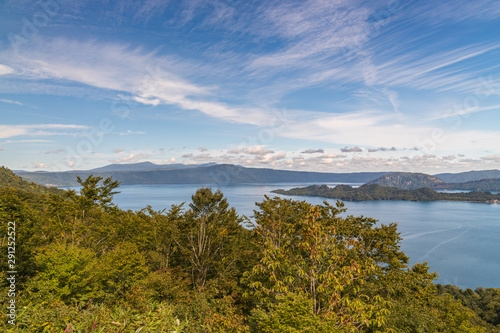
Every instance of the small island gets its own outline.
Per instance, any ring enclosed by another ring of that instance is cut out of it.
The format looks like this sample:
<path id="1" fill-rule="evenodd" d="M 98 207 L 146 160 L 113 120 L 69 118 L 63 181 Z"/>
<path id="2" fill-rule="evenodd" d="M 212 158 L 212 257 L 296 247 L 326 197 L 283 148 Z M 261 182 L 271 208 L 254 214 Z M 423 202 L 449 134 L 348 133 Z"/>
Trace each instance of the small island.
<path id="1" fill-rule="evenodd" d="M 386 200 L 419 201 L 461 201 L 481 203 L 500 203 L 500 194 L 493 194 L 490 192 L 476 191 L 460 193 L 444 193 L 438 192 L 426 187 L 415 189 L 404 190 L 395 187 L 383 186 L 376 184 L 366 184 L 357 188 L 347 185 L 339 185 L 333 188 L 326 185 L 315 185 L 287 190 L 280 189 L 272 191 L 272 193 L 287 195 L 304 196 L 311 196 L 335 199 L 346 201 L 363 201 Z"/>

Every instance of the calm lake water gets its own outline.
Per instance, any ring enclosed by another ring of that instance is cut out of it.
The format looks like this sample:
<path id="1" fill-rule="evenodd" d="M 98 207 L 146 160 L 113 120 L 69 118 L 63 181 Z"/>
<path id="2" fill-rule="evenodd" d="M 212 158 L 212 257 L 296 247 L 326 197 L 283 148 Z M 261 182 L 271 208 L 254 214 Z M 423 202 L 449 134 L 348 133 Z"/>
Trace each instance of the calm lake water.
<path id="1" fill-rule="evenodd" d="M 372 217 L 385 224 L 396 222 L 403 238 L 401 249 L 410 257 L 410 263 L 428 261 L 432 271 L 436 271 L 440 276 L 438 282 L 444 284 L 453 284 L 462 288 L 493 287 L 500 288 L 500 204 L 483 204 L 460 202 L 417 202 L 395 201 L 367 201 L 365 202 L 345 202 L 348 214 L 357 216 L 362 215 Z M 180 185 L 123 185 L 118 189 L 122 192 L 114 197 L 114 202 L 122 209 L 139 210 L 150 204 L 155 210 L 168 209 L 172 204 L 189 203 L 196 190 L 203 185 L 184 184 Z M 275 196 L 270 191 L 278 188 L 287 189 L 309 185 L 310 184 L 239 184 L 220 187 L 231 206 L 235 207 L 239 214 L 251 217 L 255 208 L 255 202 L 263 201 L 264 195 Z M 326 199 L 309 197 L 292 197 L 296 199 L 305 200 L 314 204 L 322 203 Z M 332 204 L 337 200 L 326 200 Z M 218 188 L 212 184 L 213 189 Z"/>

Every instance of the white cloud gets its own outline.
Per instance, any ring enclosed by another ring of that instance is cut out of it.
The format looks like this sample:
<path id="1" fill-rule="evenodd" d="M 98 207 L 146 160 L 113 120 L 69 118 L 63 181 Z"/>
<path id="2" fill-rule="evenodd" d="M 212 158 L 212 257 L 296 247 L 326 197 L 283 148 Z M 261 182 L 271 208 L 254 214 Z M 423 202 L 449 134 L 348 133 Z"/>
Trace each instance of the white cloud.
<path id="1" fill-rule="evenodd" d="M 418 22 L 424 20 L 437 25 L 441 25 L 446 20 L 460 21 L 473 19 L 476 20 L 492 20 L 500 17 L 500 8 L 498 8 L 496 0 L 477 0 L 472 2 L 467 0 L 456 0 L 456 1 L 428 3 L 427 5 L 417 7 L 412 11 L 408 15 Z"/>
<path id="2" fill-rule="evenodd" d="M 454 160 L 457 158 L 455 155 L 449 155 L 445 156 L 442 156 L 442 159 L 445 160 L 449 161 Z"/>
<path id="3" fill-rule="evenodd" d="M 213 117 L 246 124 L 264 125 L 269 118 L 266 112 L 259 109 L 251 109 L 244 107 L 233 107 L 208 99 L 213 93 L 210 89 L 190 83 L 174 72 L 179 67 L 178 61 L 139 49 L 133 49 L 126 45 L 103 43 L 93 41 L 81 42 L 64 39 L 55 39 L 50 41 L 46 40 L 33 41 L 28 49 L 21 48 L 16 56 L 6 51 L 0 54 L 0 59 L 8 59 L 13 62 L 12 66 L 18 67 L 23 78 L 33 80 L 55 79 L 60 85 L 65 86 L 67 81 L 77 82 L 93 87 L 127 93 L 132 95 L 124 98 L 148 105 L 171 104 L 177 105 L 186 110 L 196 110 Z M 62 48 L 66 52 L 59 52 Z"/>
<path id="4" fill-rule="evenodd" d="M 264 5 L 261 17 L 253 30 L 266 37 L 277 37 L 289 43 L 286 47 L 270 54 L 259 56 L 253 61 L 249 67 L 251 69 L 273 73 L 283 70 L 309 67 L 313 64 L 321 63 L 334 56 L 343 56 L 342 52 L 347 48 L 356 46 L 366 41 L 367 37 L 367 22 L 370 12 L 369 8 L 354 5 L 351 1 L 309 1 L 290 3 L 281 2 L 276 5 Z"/>
<path id="5" fill-rule="evenodd" d="M 33 162 L 31 166 L 31 167 L 36 169 L 43 168 L 48 168 L 48 165 L 44 163 L 38 162 Z"/>
<path id="6" fill-rule="evenodd" d="M 147 153 L 132 153 L 127 156 L 122 158 L 111 160 L 110 161 L 110 162 L 115 163 L 132 162 L 136 162 L 138 161 L 149 157 L 152 156 L 151 154 Z"/>
<path id="7" fill-rule="evenodd" d="M 6 103 L 19 105 L 21 106 L 24 104 L 18 101 L 6 99 L 0 99 L 0 102 Z"/>
<path id="8" fill-rule="evenodd" d="M 483 159 L 481 160 L 492 161 L 500 162 L 500 154 L 492 154 L 494 155 L 490 155 L 486 156 L 480 158 Z"/>
<path id="9" fill-rule="evenodd" d="M 124 151 L 126 149 L 122 148 L 117 148 L 112 150 L 114 151 L 112 152 L 116 153 L 120 153 Z"/>
<path id="10" fill-rule="evenodd" d="M 303 151 L 302 150 L 301 154 L 309 154 L 324 153 L 324 150 L 322 149 L 308 149 Z"/>
<path id="11" fill-rule="evenodd" d="M 500 105 L 491 105 L 493 106 L 477 107 L 470 107 L 468 108 L 464 106 L 461 110 L 454 112 L 445 113 L 437 117 L 433 118 L 433 120 L 436 119 L 443 119 L 455 117 L 467 117 L 468 114 L 481 112 L 483 111 L 498 110 L 500 109 Z"/>
<path id="12" fill-rule="evenodd" d="M 310 140 L 344 145 L 390 147 L 397 143 L 399 149 L 410 149 L 414 147 L 428 151 L 463 151 L 481 148 L 486 149 L 497 149 L 500 138 L 500 132 L 496 131 L 463 130 L 458 131 L 432 126 L 427 126 L 407 120 L 402 121 L 400 116 L 392 112 L 388 113 L 374 110 L 363 111 L 341 114 L 313 113 L 310 120 L 295 120 L 288 123 L 285 130 L 277 132 L 280 136 L 297 139 Z M 469 139 L 474 137 L 475 143 Z"/>
<path id="13" fill-rule="evenodd" d="M 458 71 L 452 66 L 471 59 L 478 58 L 482 55 L 500 48 L 500 45 L 480 43 L 477 44 L 464 46 L 459 48 L 443 51 L 440 45 L 429 46 L 424 50 L 415 50 L 411 53 L 407 53 L 399 56 L 392 56 L 386 60 L 381 60 L 374 68 L 377 74 L 377 78 L 376 83 L 380 85 L 393 86 L 403 86 L 421 89 L 431 89 L 442 90 L 453 89 L 466 90 L 475 89 L 478 85 L 477 78 L 483 73 L 488 73 L 488 68 L 479 71 Z M 390 47 L 386 52 L 397 53 L 398 45 Z M 468 81 L 468 85 L 457 86 L 457 82 L 463 83 Z M 434 48 L 436 52 L 429 55 L 429 51 Z"/>
<path id="14" fill-rule="evenodd" d="M 394 147 L 389 148 L 381 147 L 379 148 L 369 148 L 367 151 L 371 153 L 374 152 L 380 152 L 393 151 L 397 151 L 398 149 Z"/>
<path id="15" fill-rule="evenodd" d="M 148 98 L 146 98 L 138 96 L 134 96 L 132 99 L 137 102 L 147 105 L 151 105 L 156 106 L 160 104 L 161 104 L 162 101 L 160 99 L 152 97 Z"/>
<path id="16" fill-rule="evenodd" d="M 2 143 L 7 144 L 24 143 L 51 143 L 55 141 L 51 140 L 45 140 L 35 139 L 33 140 L 7 140 Z"/>
<path id="17" fill-rule="evenodd" d="M 229 154 L 245 154 L 261 156 L 274 153 L 274 151 L 272 150 L 266 149 L 265 150 L 263 146 L 248 146 L 246 147 L 236 148 L 228 151 Z"/>
<path id="18" fill-rule="evenodd" d="M 147 133 L 143 131 L 136 131 L 128 130 L 125 132 L 117 133 L 121 136 L 134 135 L 142 135 Z"/>
<path id="19" fill-rule="evenodd" d="M 6 65 L 0 64 L 0 76 L 3 75 L 10 74 L 14 72 L 14 69 Z"/>
<path id="20" fill-rule="evenodd" d="M 60 135 L 71 135 L 75 133 L 61 132 L 48 132 L 44 130 L 84 130 L 89 128 L 83 125 L 65 124 L 41 124 L 39 125 L 0 125 L 0 138 L 8 138 L 18 136 L 37 136 Z"/>
<path id="21" fill-rule="evenodd" d="M 353 147 L 345 147 L 340 149 L 342 153 L 343 152 L 362 152 L 363 150 L 357 146 Z"/>
<path id="22" fill-rule="evenodd" d="M 44 154 L 57 154 L 65 151 L 65 149 L 56 149 L 58 150 L 49 151 L 45 151 Z"/>

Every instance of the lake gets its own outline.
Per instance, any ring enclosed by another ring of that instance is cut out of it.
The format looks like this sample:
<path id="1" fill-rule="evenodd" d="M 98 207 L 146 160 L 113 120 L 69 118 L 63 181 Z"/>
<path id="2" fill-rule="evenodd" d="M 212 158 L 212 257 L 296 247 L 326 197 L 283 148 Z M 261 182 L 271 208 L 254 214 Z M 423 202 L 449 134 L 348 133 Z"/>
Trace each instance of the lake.
<path id="1" fill-rule="evenodd" d="M 396 222 L 403 238 L 401 248 L 410 258 L 410 263 L 428 261 L 432 271 L 436 271 L 440 276 L 437 282 L 444 284 L 454 284 L 461 288 L 500 287 L 500 204 L 484 204 L 461 202 L 418 202 L 396 201 L 366 201 L 364 202 L 345 202 L 348 214 L 357 216 L 362 215 L 374 218 L 385 224 Z M 139 210 L 150 204 L 155 210 L 168 209 L 172 204 L 189 203 L 196 189 L 204 185 L 186 184 L 169 184 L 165 185 L 123 185 L 118 189 L 122 192 L 114 197 L 114 202 L 122 209 Z M 239 214 L 251 217 L 255 208 L 255 202 L 263 201 L 264 195 L 275 196 L 270 191 L 279 188 L 286 189 L 311 185 L 304 183 L 299 184 L 233 184 L 220 187 L 230 204 Z M 313 197 L 292 197 L 296 199 L 305 200 L 314 204 L 322 203 L 325 199 Z M 326 199 L 330 204 L 337 200 Z M 338 184 L 330 182 L 330 187 Z M 213 189 L 218 188 L 212 184 Z"/>

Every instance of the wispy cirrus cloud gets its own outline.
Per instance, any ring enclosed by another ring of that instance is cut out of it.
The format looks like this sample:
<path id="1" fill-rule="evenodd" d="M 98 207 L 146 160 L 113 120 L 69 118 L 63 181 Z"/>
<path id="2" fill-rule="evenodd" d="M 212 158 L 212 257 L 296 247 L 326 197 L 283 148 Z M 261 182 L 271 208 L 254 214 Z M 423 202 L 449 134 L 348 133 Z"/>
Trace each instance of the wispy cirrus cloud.
<path id="1" fill-rule="evenodd" d="M 368 38 L 367 34 L 369 24 L 367 21 L 372 11 L 368 6 L 350 1 L 336 1 L 332 2 L 311 0 L 302 2 L 294 1 L 286 2 L 267 2 L 259 8 L 260 18 L 251 31 L 265 38 L 278 38 L 283 46 L 275 51 L 257 55 L 247 66 L 247 70 L 258 76 L 283 75 L 287 77 L 299 74 L 302 78 L 313 73 L 317 76 L 314 80 L 318 81 L 317 75 L 321 75 L 325 79 L 329 77 L 343 76 L 344 71 L 337 68 L 347 65 L 344 56 L 346 50 L 363 44 Z"/>
<path id="2" fill-rule="evenodd" d="M 147 133 L 143 131 L 138 131 L 128 130 L 125 132 L 121 132 L 117 134 L 121 136 L 136 135 L 143 135 Z"/>
<path id="3" fill-rule="evenodd" d="M 30 48 L 20 49 L 17 56 L 13 57 L 10 50 L 0 53 L 0 59 L 10 59 L 13 66 L 18 68 L 21 74 L 17 78 L 22 79 L 43 81 L 50 80 L 58 82 L 61 86 L 65 86 L 69 82 L 75 82 L 97 88 L 130 94 L 127 96 L 121 96 L 146 105 L 172 104 L 177 105 L 186 110 L 196 110 L 213 117 L 233 122 L 258 125 L 264 124 L 268 118 L 267 113 L 257 108 L 249 108 L 245 106 L 231 106 L 214 100 L 211 89 L 191 83 L 174 72 L 178 66 L 176 60 L 137 48 L 132 48 L 127 45 L 101 43 L 94 41 L 82 42 L 58 38 L 50 41 L 38 40 L 33 42 Z M 64 53 L 60 53 L 59 49 L 65 49 Z"/>
<path id="4" fill-rule="evenodd" d="M 470 84 L 479 76 L 495 68 L 497 63 L 485 61 L 483 55 L 491 55 L 500 45 L 494 41 L 477 41 L 446 45 L 433 39 L 435 25 L 433 14 L 442 12 L 435 8 L 428 10 L 425 5 L 413 7 L 400 3 L 382 2 L 375 4 L 365 1 L 337 1 L 333 2 L 317 1 L 307 1 L 299 3 L 292 1 L 286 4 L 271 2 L 261 8 L 263 21 L 259 21 L 260 28 L 254 28 L 254 32 L 268 38 L 278 38 L 283 45 L 278 49 L 256 55 L 246 68 L 259 77 L 272 77 L 280 82 L 275 89 L 293 89 L 320 84 L 330 84 L 343 85 L 347 83 L 370 87 L 375 85 L 398 88 L 409 87 L 417 89 L 465 91 L 472 88 Z M 447 17 L 448 22 L 462 19 L 472 18 L 471 13 L 488 11 L 491 1 L 481 2 L 462 7 L 456 3 L 446 2 L 437 6 L 457 14 Z M 466 7 L 473 7 L 477 11 L 466 12 Z M 479 20 L 482 15 L 472 15 Z M 417 47 L 424 42 L 426 47 Z M 393 24 L 399 29 L 391 29 Z M 499 15 L 490 13 L 493 18 Z M 417 37 L 408 38 L 409 34 Z"/>
<path id="5" fill-rule="evenodd" d="M 0 102 L 11 104 L 19 105 L 21 106 L 24 104 L 18 101 L 7 99 L 0 99 Z"/>
<path id="6" fill-rule="evenodd" d="M 36 139 L 32 140 L 7 140 L 1 143 L 8 144 L 25 143 L 31 144 L 33 143 L 37 144 L 38 143 L 51 143 L 55 141 L 51 140 L 45 140 L 39 139 Z"/>
<path id="7" fill-rule="evenodd" d="M 486 111 L 496 110 L 500 110 L 500 105 L 491 105 L 493 106 L 477 107 L 470 107 L 468 108 L 464 106 L 461 110 L 453 112 L 443 113 L 440 115 L 432 119 L 443 119 L 455 117 L 464 117 L 470 114 L 475 113 Z"/>
<path id="8" fill-rule="evenodd" d="M 49 151 L 45 151 L 44 154 L 58 154 L 65 151 L 65 149 L 56 149 L 58 150 Z"/>
<path id="9" fill-rule="evenodd" d="M 451 89 L 460 91 L 474 89 L 478 86 L 477 78 L 482 74 L 488 73 L 490 69 L 486 68 L 464 71 L 463 66 L 456 67 L 467 61 L 473 61 L 477 63 L 482 61 L 481 56 L 492 51 L 496 50 L 500 47 L 500 43 L 482 43 L 478 44 L 465 46 L 448 50 L 444 50 L 438 45 L 421 50 L 406 50 L 406 54 L 385 60 L 381 59 L 376 63 L 372 61 L 371 66 L 372 73 L 370 75 L 376 83 L 388 86 L 411 87 L 419 89 L 424 89 L 447 90 Z M 397 47 L 391 47 L 393 53 L 398 52 Z M 429 49 L 433 49 L 437 52 L 429 54 Z M 390 48 L 384 52 L 391 52 Z M 494 64 L 489 68 L 495 68 Z M 471 86 L 471 82 L 476 83 Z"/>
<path id="10" fill-rule="evenodd" d="M 79 131 L 84 130 L 89 128 L 88 126 L 71 124 L 40 124 L 36 125 L 0 125 L 0 138 L 7 138 L 19 136 L 39 136 L 62 135 L 71 135 L 75 132 L 67 132 L 68 130 L 75 131 Z"/>
<path id="11" fill-rule="evenodd" d="M 443 21 L 451 20 L 457 22 L 474 19 L 481 21 L 496 19 L 500 17 L 500 9 L 497 2 L 494 0 L 478 0 L 473 2 L 466 0 L 459 0 L 455 1 L 448 1 L 429 3 L 413 9 L 408 16 L 412 17 L 416 20 L 424 20 L 433 24 L 438 25 L 443 24 Z"/>

